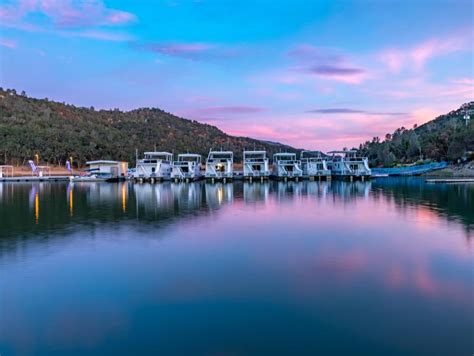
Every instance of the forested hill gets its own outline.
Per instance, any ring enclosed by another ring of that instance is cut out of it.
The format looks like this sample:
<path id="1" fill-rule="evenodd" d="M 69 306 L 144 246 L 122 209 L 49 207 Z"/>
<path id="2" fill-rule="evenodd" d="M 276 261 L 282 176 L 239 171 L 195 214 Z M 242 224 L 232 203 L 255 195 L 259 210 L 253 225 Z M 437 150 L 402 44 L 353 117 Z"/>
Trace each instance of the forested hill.
<path id="1" fill-rule="evenodd" d="M 64 163 L 71 155 L 76 164 L 82 165 L 85 161 L 93 159 L 107 159 L 135 161 L 135 149 L 139 152 L 157 150 L 177 153 L 196 152 L 206 156 L 210 148 L 232 150 L 239 161 L 243 149 L 265 149 L 269 155 L 284 150 L 295 152 L 294 148 L 277 143 L 227 135 L 216 127 L 181 118 L 156 108 L 143 108 L 125 112 L 118 110 L 94 110 L 94 108 L 82 108 L 43 99 L 28 98 L 24 93 L 19 94 L 14 90 L 0 90 L 0 163 L 15 164 L 23 164 L 38 153 L 41 161 L 53 164 Z"/>
<path id="2" fill-rule="evenodd" d="M 364 155 L 368 156 L 372 166 L 393 166 L 397 164 L 412 163 L 417 162 L 421 158 L 434 160 L 438 161 L 442 160 L 455 161 L 462 158 L 473 158 L 472 152 L 474 151 L 474 102 L 472 101 L 445 115 L 440 116 L 431 121 L 419 126 L 415 126 L 411 129 L 407 129 L 403 127 L 399 128 L 392 134 L 387 134 L 383 140 L 377 137 L 360 145 L 360 149 Z M 470 119 L 467 126 L 463 116 L 470 113 Z"/>

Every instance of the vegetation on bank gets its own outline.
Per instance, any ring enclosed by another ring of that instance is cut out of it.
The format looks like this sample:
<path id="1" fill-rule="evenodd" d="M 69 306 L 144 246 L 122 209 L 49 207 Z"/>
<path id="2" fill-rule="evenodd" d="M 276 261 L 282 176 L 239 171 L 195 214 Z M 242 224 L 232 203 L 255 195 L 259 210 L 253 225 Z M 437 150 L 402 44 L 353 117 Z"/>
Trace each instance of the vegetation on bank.
<path id="1" fill-rule="evenodd" d="M 294 148 L 282 144 L 248 138 L 228 135 L 214 126 L 181 118 L 156 108 L 143 108 L 125 112 L 118 110 L 98 110 L 50 101 L 46 99 L 36 99 L 27 97 L 25 93 L 18 94 L 15 90 L 4 90 L 0 88 L 0 164 L 24 165 L 38 153 L 41 162 L 52 164 L 64 164 L 71 156 L 75 166 L 82 166 L 88 159 L 106 159 L 123 160 L 134 163 L 136 150 L 141 154 L 145 151 L 159 150 L 177 153 L 194 152 L 206 156 L 210 148 L 235 151 L 236 159 L 240 159 L 242 149 L 265 149 L 269 155 L 281 151 L 296 152 Z"/>
<path id="2" fill-rule="evenodd" d="M 294 148 L 278 143 L 228 135 L 214 126 L 181 118 L 156 108 L 142 108 L 126 112 L 118 110 L 97 110 L 41 99 L 30 98 L 23 92 L 19 95 L 14 89 L 4 90 L 0 88 L 0 164 L 24 165 L 27 161 L 38 155 L 41 162 L 56 165 L 64 164 L 71 156 L 75 166 L 81 166 L 89 159 L 105 159 L 124 160 L 134 164 L 136 149 L 140 154 L 154 149 L 176 153 L 193 152 L 206 156 L 210 148 L 232 150 L 239 162 L 243 149 L 265 149 L 269 156 L 280 151 L 299 152 Z M 474 116 L 467 124 L 463 118 L 466 113 L 470 112 L 474 113 L 474 102 L 469 102 L 458 109 L 420 126 L 415 126 L 411 129 L 399 128 L 392 134 L 387 134 L 382 141 L 378 136 L 360 145 L 361 154 L 367 156 L 372 167 L 391 167 L 407 164 L 414 164 L 431 160 L 437 161 L 444 160 L 455 162 L 474 159 Z"/>
<path id="3" fill-rule="evenodd" d="M 443 160 L 455 162 L 474 159 L 474 111 L 474 101 L 463 105 L 458 109 L 450 112 L 420 126 L 415 125 L 412 129 L 399 128 L 392 134 L 387 134 L 382 141 L 378 136 L 360 145 L 360 152 L 369 158 L 371 166 L 378 167 L 393 167 L 402 164 L 411 164 L 428 160 L 439 161 Z M 470 112 L 472 118 L 467 125 L 463 115 Z"/>

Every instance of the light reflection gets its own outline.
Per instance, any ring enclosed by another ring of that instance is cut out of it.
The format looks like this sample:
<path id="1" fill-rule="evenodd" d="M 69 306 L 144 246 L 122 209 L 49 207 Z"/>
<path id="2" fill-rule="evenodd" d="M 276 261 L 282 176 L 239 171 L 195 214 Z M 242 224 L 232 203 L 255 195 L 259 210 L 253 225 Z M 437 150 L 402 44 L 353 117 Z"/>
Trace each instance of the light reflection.
<path id="1" fill-rule="evenodd" d="M 126 184 L 124 183 L 121 188 L 122 208 L 123 213 L 127 212 L 126 211 L 127 195 L 126 188 Z"/>
<path id="2" fill-rule="evenodd" d="M 39 194 L 40 193 L 36 192 L 35 197 L 35 205 L 34 203 L 35 209 L 35 219 L 37 225 L 39 221 Z"/>
<path id="3" fill-rule="evenodd" d="M 71 183 L 69 184 L 68 185 L 68 189 L 67 187 L 68 195 L 69 207 L 69 211 L 71 218 L 73 215 L 73 209 L 74 205 L 73 196 L 73 184 Z"/>

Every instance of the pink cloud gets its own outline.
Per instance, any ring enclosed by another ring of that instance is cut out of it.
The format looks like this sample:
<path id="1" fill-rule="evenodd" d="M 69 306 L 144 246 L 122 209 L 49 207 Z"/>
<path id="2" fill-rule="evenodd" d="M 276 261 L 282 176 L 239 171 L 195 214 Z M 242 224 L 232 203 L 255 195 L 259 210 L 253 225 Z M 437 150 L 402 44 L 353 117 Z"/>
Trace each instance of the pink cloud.
<path id="1" fill-rule="evenodd" d="M 246 114 L 259 113 L 264 111 L 264 109 L 260 107 L 248 106 L 220 106 L 216 107 L 212 107 L 197 109 L 196 112 L 202 115 L 231 114 Z"/>
<path id="2" fill-rule="evenodd" d="M 130 13 L 118 10 L 107 8 L 101 0 L 81 0 L 77 1 L 69 0 L 18 0 L 15 5 L 5 5 L 0 7 L 0 19 L 6 22 L 6 25 L 24 25 L 18 22 L 24 20 L 26 16 L 32 13 L 42 13 L 52 21 L 55 26 L 60 27 L 77 27 L 119 25 L 127 24 L 136 20 L 136 16 Z"/>
<path id="3" fill-rule="evenodd" d="M 0 46 L 7 47 L 5 48 L 13 49 L 17 48 L 18 44 L 16 41 L 7 39 L 1 39 L 0 37 Z"/>
<path id="4" fill-rule="evenodd" d="M 232 48 L 216 44 L 199 42 L 168 42 L 142 43 L 138 42 L 132 44 L 135 48 L 167 56 L 183 58 L 191 60 L 210 60 L 231 58 L 241 54 L 244 52 L 243 48 L 232 47 Z"/>
<path id="5" fill-rule="evenodd" d="M 379 58 L 392 72 L 396 73 L 400 72 L 403 68 L 423 69 L 428 61 L 435 57 L 445 55 L 470 48 L 470 39 L 466 36 L 452 36 L 454 37 L 442 38 L 433 38 L 410 47 L 406 48 L 389 48 L 384 50 L 379 54 Z"/>
<path id="6" fill-rule="evenodd" d="M 129 41 L 133 39 L 129 35 L 123 34 L 104 31 L 94 30 L 84 30 L 86 31 L 72 32 L 60 32 L 61 35 L 68 37 L 79 37 L 105 41 L 120 42 Z"/>
<path id="7" fill-rule="evenodd" d="M 181 56 L 185 57 L 194 56 L 208 51 L 215 47 L 209 44 L 203 43 L 171 43 L 167 44 L 151 44 L 147 47 L 154 52 L 172 56 Z"/>

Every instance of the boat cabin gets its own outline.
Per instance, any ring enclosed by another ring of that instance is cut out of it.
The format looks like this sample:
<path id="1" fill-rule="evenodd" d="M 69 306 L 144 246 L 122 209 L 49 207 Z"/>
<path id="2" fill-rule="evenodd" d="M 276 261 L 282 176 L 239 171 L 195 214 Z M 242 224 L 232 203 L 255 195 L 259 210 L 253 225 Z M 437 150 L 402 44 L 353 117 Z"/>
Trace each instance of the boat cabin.
<path id="1" fill-rule="evenodd" d="M 137 161 L 136 169 L 133 175 L 134 178 L 152 179 L 169 180 L 171 177 L 173 158 L 173 154 L 168 152 L 144 152 L 144 158 Z"/>
<path id="2" fill-rule="evenodd" d="M 233 179 L 233 152 L 229 151 L 214 151 L 210 150 L 208 157 L 206 161 L 205 177 L 209 179 Z"/>
<path id="3" fill-rule="evenodd" d="M 244 178 L 259 177 L 269 177 L 270 175 L 269 160 L 266 155 L 266 151 L 243 151 L 243 174 Z"/>
<path id="4" fill-rule="evenodd" d="M 295 153 L 290 153 L 286 152 L 284 153 L 275 153 L 273 156 L 273 175 L 278 178 L 295 178 L 302 177 L 303 173 L 301 166 L 301 161 L 297 160 Z"/>
<path id="5" fill-rule="evenodd" d="M 188 154 L 179 154 L 177 161 L 173 161 L 171 177 L 174 180 L 198 180 L 201 176 L 201 163 L 202 157 L 198 154 L 186 153 Z"/>

